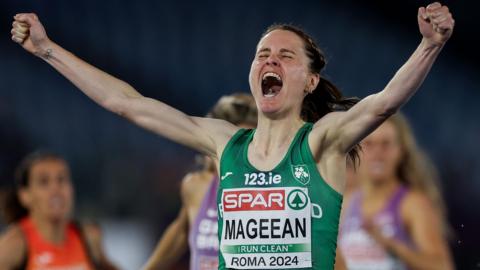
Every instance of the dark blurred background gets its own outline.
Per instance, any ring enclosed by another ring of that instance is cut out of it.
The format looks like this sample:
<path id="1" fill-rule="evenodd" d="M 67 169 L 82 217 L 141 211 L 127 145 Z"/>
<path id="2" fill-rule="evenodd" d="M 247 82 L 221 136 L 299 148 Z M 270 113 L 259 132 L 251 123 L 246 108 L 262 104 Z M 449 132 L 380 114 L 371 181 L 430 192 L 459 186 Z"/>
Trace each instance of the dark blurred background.
<path id="1" fill-rule="evenodd" d="M 314 36 L 327 54 L 329 61 L 325 74 L 349 95 L 362 97 L 381 89 L 421 41 L 416 18 L 418 7 L 429 2 L 408 0 L 382 1 L 174 1 L 54 0 L 39 1 L 1 0 L 0 8 L 0 183 L 2 187 L 11 186 L 14 167 L 22 156 L 36 148 L 47 148 L 63 154 L 71 164 L 77 192 L 77 212 L 78 217 L 100 220 L 104 226 L 108 251 L 124 269 L 138 269 L 167 225 L 176 215 L 180 204 L 179 185 L 182 176 L 194 167 L 195 153 L 142 130 L 97 106 L 51 68 L 10 41 L 10 28 L 13 15 L 18 12 L 34 12 L 38 14 L 52 40 L 94 65 L 130 83 L 144 95 L 159 99 L 189 114 L 203 116 L 221 95 L 239 91 L 249 91 L 247 77 L 257 41 L 264 28 L 275 22 L 291 22 L 304 28 Z M 451 240 L 451 246 L 458 269 L 480 269 L 479 234 L 480 174 L 479 139 L 480 57 L 478 51 L 480 25 L 477 20 L 480 1 L 444 1 L 451 9 L 456 21 L 455 31 L 419 92 L 403 109 L 411 122 L 421 145 L 431 156 L 439 168 L 451 224 L 455 232 Z M 186 257 L 177 269 L 185 269 L 189 262 Z"/>

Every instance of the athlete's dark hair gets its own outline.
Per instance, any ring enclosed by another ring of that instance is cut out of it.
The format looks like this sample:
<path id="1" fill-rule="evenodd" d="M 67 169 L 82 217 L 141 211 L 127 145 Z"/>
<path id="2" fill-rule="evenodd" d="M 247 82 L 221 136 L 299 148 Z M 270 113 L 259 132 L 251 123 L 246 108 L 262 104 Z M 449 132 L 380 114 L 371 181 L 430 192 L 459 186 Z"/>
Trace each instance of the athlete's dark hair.
<path id="1" fill-rule="evenodd" d="M 29 186 L 30 182 L 30 171 L 34 164 L 42 161 L 49 160 L 64 160 L 64 158 L 59 155 L 49 151 L 36 151 L 26 156 L 20 163 L 17 168 L 15 172 L 14 179 L 14 187 L 7 195 L 5 199 L 4 215 L 5 221 L 9 224 L 13 223 L 18 221 L 29 214 L 28 210 L 22 205 L 19 199 L 18 194 L 21 189 Z"/>
<path id="2" fill-rule="evenodd" d="M 280 30 L 289 31 L 297 35 L 303 42 L 305 51 L 307 56 L 310 60 L 309 68 L 311 72 L 320 76 L 319 82 L 315 90 L 307 95 L 303 100 L 301 112 L 301 118 L 307 122 L 316 122 L 325 115 L 334 111 L 345 111 L 349 109 L 360 100 L 357 98 L 345 98 L 337 87 L 323 76 L 320 75 L 326 64 L 325 56 L 323 52 L 316 44 L 311 36 L 301 29 L 295 26 L 288 24 L 275 24 L 271 26 L 262 34 L 262 38 L 274 30 Z M 359 159 L 358 152 L 360 150 L 359 145 L 357 145 L 349 151 L 349 157 L 355 165 Z"/>

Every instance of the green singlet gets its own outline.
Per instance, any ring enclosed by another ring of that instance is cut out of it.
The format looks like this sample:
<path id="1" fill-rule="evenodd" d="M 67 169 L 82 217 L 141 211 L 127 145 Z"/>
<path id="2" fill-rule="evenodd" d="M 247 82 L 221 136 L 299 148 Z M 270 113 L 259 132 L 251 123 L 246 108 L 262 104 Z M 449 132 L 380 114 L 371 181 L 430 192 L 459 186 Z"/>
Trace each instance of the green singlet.
<path id="1" fill-rule="evenodd" d="M 342 200 L 342 196 L 328 185 L 319 173 L 308 143 L 308 136 L 312 128 L 313 123 L 305 123 L 297 133 L 282 161 L 272 171 L 260 171 L 250 164 L 247 157 L 248 146 L 252 140 L 255 130 L 240 129 L 229 141 L 223 153 L 220 163 L 220 184 L 217 196 L 219 222 L 218 227 L 220 246 L 219 269 L 304 269 L 329 270 L 334 268 L 339 218 Z"/>

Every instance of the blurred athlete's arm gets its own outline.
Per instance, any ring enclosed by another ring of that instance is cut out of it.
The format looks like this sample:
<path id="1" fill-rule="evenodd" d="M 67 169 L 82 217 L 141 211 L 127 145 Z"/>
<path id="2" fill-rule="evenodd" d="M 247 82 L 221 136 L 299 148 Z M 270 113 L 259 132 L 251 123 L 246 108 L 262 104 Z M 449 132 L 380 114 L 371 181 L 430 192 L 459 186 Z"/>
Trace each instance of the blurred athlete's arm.
<path id="1" fill-rule="evenodd" d="M 17 226 L 12 226 L 8 228 L 4 231 L 0 237 L 0 270 L 11 270 L 18 269 L 26 258 L 26 245 L 25 240 L 21 231 Z"/>
<path id="2" fill-rule="evenodd" d="M 167 228 L 157 245 L 154 251 L 143 268 L 143 270 L 162 270 L 171 269 L 171 266 L 179 260 L 184 255 L 188 248 L 188 240 L 190 225 L 188 214 L 188 209 L 192 204 L 191 200 L 192 192 L 198 192 L 195 184 L 202 173 L 189 173 L 183 178 L 181 186 L 181 192 L 182 207 L 177 217 Z"/>
<path id="3" fill-rule="evenodd" d="M 167 228 L 157 245 L 154 251 L 143 268 L 143 270 L 162 270 L 171 269 L 171 266 L 178 261 L 187 250 L 188 246 L 188 217 L 186 209 L 182 207 L 177 217 Z"/>

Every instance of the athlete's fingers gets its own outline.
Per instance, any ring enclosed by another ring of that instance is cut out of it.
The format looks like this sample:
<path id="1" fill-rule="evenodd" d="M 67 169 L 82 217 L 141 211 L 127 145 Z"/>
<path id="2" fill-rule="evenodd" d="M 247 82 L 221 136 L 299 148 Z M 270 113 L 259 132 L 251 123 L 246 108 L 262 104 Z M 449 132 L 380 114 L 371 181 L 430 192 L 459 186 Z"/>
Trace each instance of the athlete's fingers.
<path id="1" fill-rule="evenodd" d="M 16 21 L 15 20 L 13 24 L 12 24 L 14 29 L 18 31 L 20 33 L 28 33 L 29 29 L 29 25 L 28 24 Z"/>
<path id="2" fill-rule="evenodd" d="M 11 33 L 12 35 L 20 38 L 25 39 L 28 35 L 27 33 L 23 33 L 14 28 L 11 31 Z"/>
<path id="3" fill-rule="evenodd" d="M 452 18 L 452 17 L 451 13 L 447 13 L 449 14 L 445 14 L 434 19 L 431 21 L 435 24 L 439 24 L 447 20 Z"/>
<path id="4" fill-rule="evenodd" d="M 451 16 L 451 14 L 448 9 L 449 8 L 445 6 L 435 11 L 431 12 L 427 10 L 427 14 L 429 19 L 432 21 L 433 21 L 437 19 L 441 18 L 445 16 Z"/>
<path id="5" fill-rule="evenodd" d="M 24 39 L 20 38 L 16 36 L 12 36 L 11 39 L 15 42 L 20 44 L 23 43 Z"/>
<path id="6" fill-rule="evenodd" d="M 22 23 L 26 23 L 28 25 L 32 25 L 38 22 L 38 17 L 33 13 L 22 13 L 14 16 L 14 19 L 17 21 Z"/>
<path id="7" fill-rule="evenodd" d="M 426 11 L 425 7 L 420 7 L 418 12 L 418 16 L 425 20 L 429 19 L 428 18 L 428 15 Z"/>
<path id="8" fill-rule="evenodd" d="M 450 30 L 452 30 L 454 26 L 455 22 L 453 19 L 449 19 L 445 21 L 444 21 L 438 25 L 439 30 L 443 32 Z"/>
<path id="9" fill-rule="evenodd" d="M 442 7 L 442 6 L 439 2 L 435 2 L 430 4 L 426 7 L 426 9 L 429 13 L 430 12 L 434 11 Z"/>

